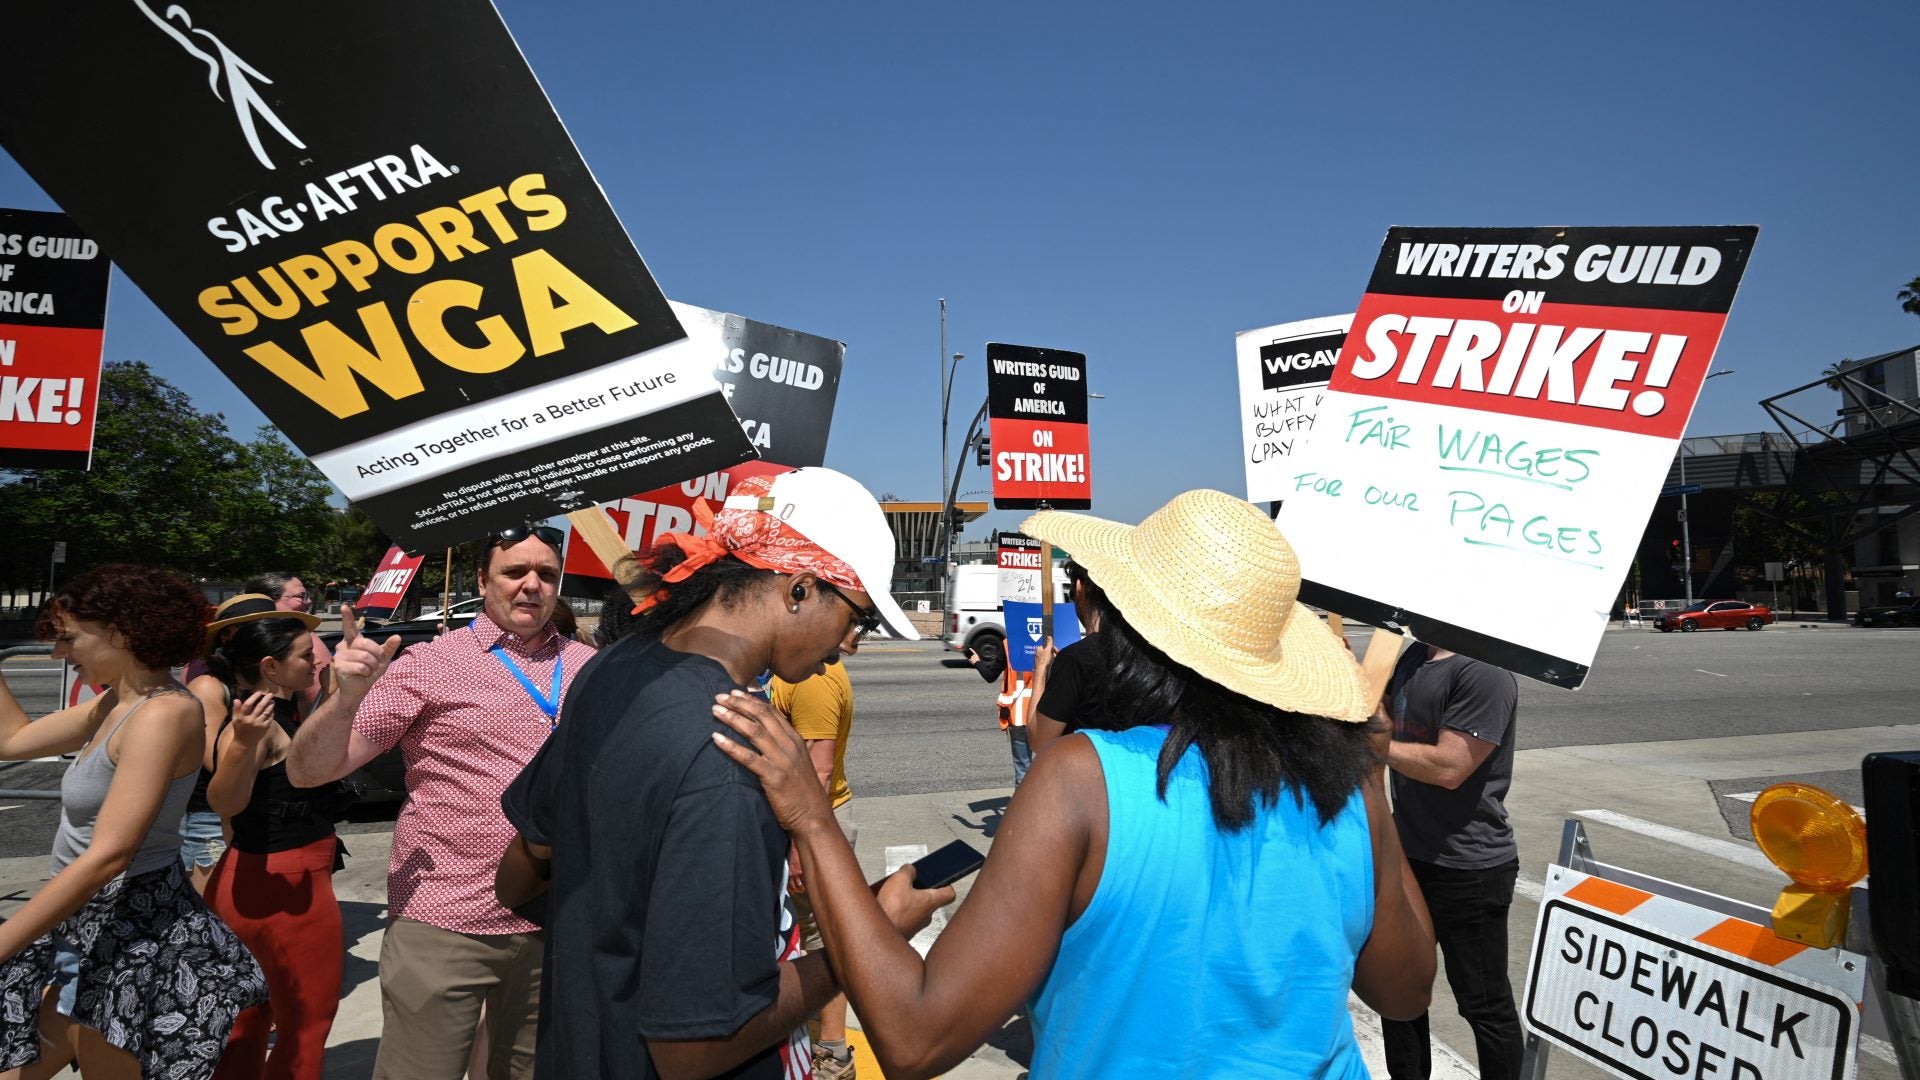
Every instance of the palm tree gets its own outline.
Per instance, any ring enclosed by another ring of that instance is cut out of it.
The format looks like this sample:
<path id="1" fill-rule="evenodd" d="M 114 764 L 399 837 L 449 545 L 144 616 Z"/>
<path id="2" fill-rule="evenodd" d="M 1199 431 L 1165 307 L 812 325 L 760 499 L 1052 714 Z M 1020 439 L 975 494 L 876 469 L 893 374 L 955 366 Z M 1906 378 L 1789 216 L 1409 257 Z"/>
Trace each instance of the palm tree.
<path id="1" fill-rule="evenodd" d="M 1902 309 L 1908 313 L 1920 316 L 1920 276 L 1917 276 L 1900 289 L 1897 298 L 1901 303 Z"/>
<path id="2" fill-rule="evenodd" d="M 1828 388 L 1837 391 L 1842 391 L 1843 381 L 1840 376 L 1853 365 L 1854 361 L 1850 358 L 1843 358 L 1840 362 L 1829 364 L 1822 369 L 1821 375 L 1828 378 L 1826 384 Z M 1920 278 L 1915 282 L 1920 284 Z"/>

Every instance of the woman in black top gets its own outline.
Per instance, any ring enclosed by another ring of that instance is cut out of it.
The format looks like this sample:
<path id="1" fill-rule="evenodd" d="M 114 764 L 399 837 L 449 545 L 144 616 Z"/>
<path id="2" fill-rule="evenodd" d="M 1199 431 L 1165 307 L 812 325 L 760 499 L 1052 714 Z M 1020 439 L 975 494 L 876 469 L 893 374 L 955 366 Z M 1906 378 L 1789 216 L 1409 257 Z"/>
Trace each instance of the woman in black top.
<path id="1" fill-rule="evenodd" d="M 217 734 L 213 777 L 208 786 L 208 801 L 229 823 L 231 842 L 210 879 L 205 899 L 245 941 L 265 970 L 270 990 L 269 1003 L 240 1015 L 215 1080 L 266 1077 L 276 1080 L 319 1080 L 326 1040 L 337 1008 L 343 961 L 342 920 L 330 879 L 341 853 L 333 822 L 343 798 L 338 785 L 296 789 L 286 777 L 285 757 L 299 723 L 301 693 L 312 681 L 313 637 L 302 621 L 270 619 L 240 625 L 210 659 L 210 669 L 231 688 L 232 716 Z M 272 1054 L 268 1055 L 268 1032 L 276 1032 Z"/>

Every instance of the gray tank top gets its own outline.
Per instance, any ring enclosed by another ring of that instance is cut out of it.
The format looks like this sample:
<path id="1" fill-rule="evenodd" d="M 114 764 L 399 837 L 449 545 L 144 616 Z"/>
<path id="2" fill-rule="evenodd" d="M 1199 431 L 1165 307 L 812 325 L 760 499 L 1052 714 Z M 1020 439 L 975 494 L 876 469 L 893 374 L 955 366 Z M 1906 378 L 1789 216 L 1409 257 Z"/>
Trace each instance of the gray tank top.
<path id="1" fill-rule="evenodd" d="M 117 768 L 105 749 L 115 733 L 156 695 L 150 695 L 125 713 L 119 721 L 70 765 L 61 782 L 61 817 L 52 848 L 52 873 L 58 874 L 90 846 L 97 816 L 107 796 Z M 171 781 L 154 822 L 122 877 L 133 877 L 162 868 L 180 856 L 179 823 L 198 776 L 198 770 Z M 186 693 L 176 682 L 174 691 Z"/>

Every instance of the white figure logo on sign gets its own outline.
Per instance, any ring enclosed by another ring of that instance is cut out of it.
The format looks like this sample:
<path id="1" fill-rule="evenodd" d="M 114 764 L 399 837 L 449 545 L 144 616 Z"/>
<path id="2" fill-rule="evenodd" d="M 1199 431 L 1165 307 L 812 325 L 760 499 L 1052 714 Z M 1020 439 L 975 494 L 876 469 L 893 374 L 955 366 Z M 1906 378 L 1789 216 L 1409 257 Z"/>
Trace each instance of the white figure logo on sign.
<path id="1" fill-rule="evenodd" d="M 1043 636 L 1043 619 L 1039 617 L 1031 617 L 1026 620 L 1027 632 L 1034 642 L 1039 642 Z"/>
<path id="2" fill-rule="evenodd" d="M 209 67 L 209 85 L 217 99 L 230 102 L 253 153 L 263 166 L 270 170 L 276 168 L 264 149 L 255 125 L 256 114 L 297 149 L 307 148 L 274 113 L 253 83 L 272 85 L 273 81 L 241 58 L 210 32 L 193 26 L 188 12 L 178 4 L 169 5 L 163 19 L 142 0 L 133 0 L 142 12 L 192 56 Z M 195 44 L 182 29 L 205 40 L 218 54 L 217 58 Z M 223 79 L 228 90 L 224 96 L 220 90 Z"/>

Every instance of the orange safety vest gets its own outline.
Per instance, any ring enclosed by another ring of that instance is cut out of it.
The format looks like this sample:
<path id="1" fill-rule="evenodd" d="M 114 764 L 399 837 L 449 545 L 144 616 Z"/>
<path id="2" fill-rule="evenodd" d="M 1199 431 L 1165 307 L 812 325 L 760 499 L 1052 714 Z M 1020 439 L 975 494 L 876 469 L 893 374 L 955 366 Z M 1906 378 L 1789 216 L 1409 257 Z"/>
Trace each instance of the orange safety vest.
<path id="1" fill-rule="evenodd" d="M 997 698 L 999 726 L 1004 731 L 1010 726 L 1027 727 L 1027 715 L 1030 705 L 1031 692 L 1027 673 L 1019 673 L 1009 666 L 1003 672 L 1002 689 Z"/>

